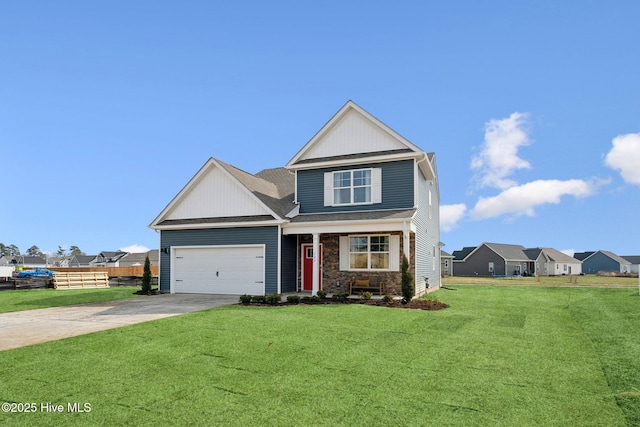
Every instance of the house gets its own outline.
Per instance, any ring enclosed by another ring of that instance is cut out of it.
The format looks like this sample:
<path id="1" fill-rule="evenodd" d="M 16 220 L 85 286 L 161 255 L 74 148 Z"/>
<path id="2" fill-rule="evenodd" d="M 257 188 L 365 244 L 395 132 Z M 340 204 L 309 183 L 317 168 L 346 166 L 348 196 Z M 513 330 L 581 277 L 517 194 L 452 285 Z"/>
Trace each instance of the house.
<path id="1" fill-rule="evenodd" d="M 599 250 L 598 251 L 576 252 L 573 257 L 583 262 L 582 272 L 586 274 L 596 274 L 599 272 L 631 273 L 631 262 L 609 251 Z"/>
<path id="2" fill-rule="evenodd" d="M 151 266 L 158 266 L 159 252 L 158 250 L 151 250 L 143 253 L 129 253 L 127 254 L 119 260 L 119 267 L 138 266 L 144 266 L 147 255 L 149 258 Z"/>
<path id="3" fill-rule="evenodd" d="M 259 295 L 303 291 L 348 292 L 350 280 L 384 281 L 386 294 L 401 294 L 401 259 L 406 254 L 414 277 L 416 296 L 440 286 L 439 215 L 439 194 L 435 156 L 420 149 L 350 100 L 321 128 L 283 168 L 269 169 L 253 175 L 214 158 L 210 158 L 149 226 L 160 233 L 160 291 L 174 293 L 179 292 Z"/>
<path id="4" fill-rule="evenodd" d="M 441 250 L 440 252 L 441 264 L 441 273 L 443 277 L 453 276 L 453 262 L 454 256 L 450 254 L 445 251 Z"/>
<path id="5" fill-rule="evenodd" d="M 525 247 L 518 245 L 490 243 L 485 242 L 476 247 L 466 247 L 459 251 L 454 251 L 453 268 L 457 276 L 514 276 L 528 275 L 534 273 L 529 270 L 530 260 L 528 256 L 524 253 Z"/>
<path id="6" fill-rule="evenodd" d="M 127 252 L 117 251 L 113 252 L 109 251 L 103 251 L 98 254 L 91 262 L 91 266 L 96 267 L 118 267 L 120 259 L 127 255 Z"/>
<path id="7" fill-rule="evenodd" d="M 547 276 L 570 275 L 582 274 L 582 261 L 578 260 L 555 249 L 551 248 L 530 248 L 523 251 L 532 260 L 529 264 L 528 271 L 537 275 Z"/>
<path id="8" fill-rule="evenodd" d="M 19 268 L 19 269 L 26 268 L 47 267 L 47 263 L 46 260 L 35 256 L 20 255 L 16 256 L 10 257 L 9 264 Z"/>
<path id="9" fill-rule="evenodd" d="M 630 272 L 638 274 L 640 269 L 640 256 L 621 256 L 631 264 L 630 268 Z"/>

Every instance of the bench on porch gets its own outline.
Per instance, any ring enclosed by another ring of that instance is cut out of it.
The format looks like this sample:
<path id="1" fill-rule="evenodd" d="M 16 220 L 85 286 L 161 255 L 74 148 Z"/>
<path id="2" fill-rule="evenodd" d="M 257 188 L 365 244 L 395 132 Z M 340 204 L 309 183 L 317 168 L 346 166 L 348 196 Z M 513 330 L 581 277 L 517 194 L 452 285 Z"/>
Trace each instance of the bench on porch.
<path id="1" fill-rule="evenodd" d="M 356 279 L 349 282 L 350 290 L 350 294 L 365 292 L 370 292 L 374 294 L 383 295 L 384 293 L 384 282 L 377 278 L 371 278 L 367 279 Z"/>

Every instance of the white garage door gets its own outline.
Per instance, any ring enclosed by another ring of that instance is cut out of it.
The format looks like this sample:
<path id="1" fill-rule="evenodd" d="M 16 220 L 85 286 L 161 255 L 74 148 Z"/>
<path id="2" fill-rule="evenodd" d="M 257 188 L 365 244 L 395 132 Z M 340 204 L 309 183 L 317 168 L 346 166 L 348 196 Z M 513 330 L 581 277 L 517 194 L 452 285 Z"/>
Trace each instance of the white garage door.
<path id="1" fill-rule="evenodd" d="M 189 247 L 181 248 L 177 247 L 173 249 L 173 287 L 172 292 L 183 293 L 228 294 L 239 295 L 243 294 L 256 295 L 264 295 L 264 246 L 217 246 L 215 247 Z"/>

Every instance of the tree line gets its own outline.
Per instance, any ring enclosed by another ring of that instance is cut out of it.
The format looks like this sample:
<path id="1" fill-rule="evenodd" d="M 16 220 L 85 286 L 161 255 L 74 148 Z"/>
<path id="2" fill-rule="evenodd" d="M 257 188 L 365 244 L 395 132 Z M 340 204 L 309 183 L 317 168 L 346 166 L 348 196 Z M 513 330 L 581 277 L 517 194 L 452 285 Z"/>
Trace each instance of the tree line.
<path id="1" fill-rule="evenodd" d="M 31 256 L 46 259 L 47 255 L 41 251 L 39 247 L 35 245 L 31 246 L 25 253 L 21 253 L 19 248 L 15 244 L 5 245 L 4 243 L 0 243 L 0 256 Z M 65 256 L 82 255 L 86 255 L 78 246 L 72 245 L 67 249 L 59 245 L 57 250 L 55 256 L 61 257 Z"/>

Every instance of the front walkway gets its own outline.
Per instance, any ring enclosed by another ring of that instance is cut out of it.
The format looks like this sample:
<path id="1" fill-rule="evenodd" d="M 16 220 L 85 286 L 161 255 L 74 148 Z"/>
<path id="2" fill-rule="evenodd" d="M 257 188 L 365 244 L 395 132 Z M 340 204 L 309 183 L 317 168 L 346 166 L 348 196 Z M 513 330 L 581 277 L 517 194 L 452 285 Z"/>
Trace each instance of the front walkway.
<path id="1" fill-rule="evenodd" d="M 240 296 L 234 295 L 170 294 L 152 296 L 78 305 L 21 311 L 0 314 L 0 351 L 71 337 L 192 312 L 238 303 Z"/>

